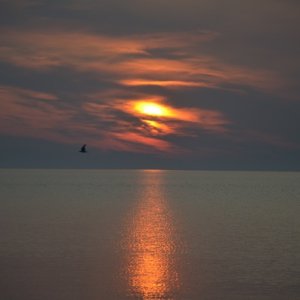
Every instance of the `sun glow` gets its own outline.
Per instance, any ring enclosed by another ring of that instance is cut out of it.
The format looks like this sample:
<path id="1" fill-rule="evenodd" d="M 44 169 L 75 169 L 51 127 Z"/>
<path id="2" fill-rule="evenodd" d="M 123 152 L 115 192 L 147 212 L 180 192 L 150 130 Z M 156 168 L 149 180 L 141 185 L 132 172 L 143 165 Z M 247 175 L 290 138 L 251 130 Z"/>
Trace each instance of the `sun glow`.
<path id="1" fill-rule="evenodd" d="M 162 117 L 169 116 L 170 114 L 170 113 L 166 107 L 160 104 L 152 102 L 141 102 L 136 104 L 135 108 L 138 112 L 146 115 L 158 117 Z"/>
<path id="2" fill-rule="evenodd" d="M 142 121 L 146 124 L 147 124 L 149 129 L 150 129 L 151 133 L 155 135 L 162 135 L 169 134 L 173 132 L 173 129 L 169 126 L 161 122 L 159 122 L 152 120 L 143 119 Z"/>
<path id="3" fill-rule="evenodd" d="M 172 106 L 164 100 L 167 100 L 162 97 L 155 97 L 123 101 L 120 100 L 119 105 L 119 109 L 134 117 L 136 121 L 136 128 L 137 132 L 124 134 L 124 132 L 118 134 L 118 138 L 124 140 L 136 143 L 138 142 L 145 145 L 154 147 L 160 150 L 167 151 L 171 150 L 170 143 L 164 140 L 163 137 L 171 134 L 182 135 L 185 133 L 185 128 L 190 126 L 193 124 L 202 128 L 213 131 L 224 132 L 224 127 L 228 122 L 223 115 L 216 111 L 191 107 L 185 108 Z"/>

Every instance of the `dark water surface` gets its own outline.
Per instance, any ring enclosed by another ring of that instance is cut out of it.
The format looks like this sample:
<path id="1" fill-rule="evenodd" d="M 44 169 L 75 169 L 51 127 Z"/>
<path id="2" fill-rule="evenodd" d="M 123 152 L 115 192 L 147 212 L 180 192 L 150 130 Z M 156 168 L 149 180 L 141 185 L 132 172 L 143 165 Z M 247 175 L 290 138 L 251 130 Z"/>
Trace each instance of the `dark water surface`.
<path id="1" fill-rule="evenodd" d="M 0 170 L 0 300 L 95 300 L 150 299 L 209 300 L 295 300 L 300 298 L 300 173 L 240 172 L 154 171 L 57 170 Z"/>

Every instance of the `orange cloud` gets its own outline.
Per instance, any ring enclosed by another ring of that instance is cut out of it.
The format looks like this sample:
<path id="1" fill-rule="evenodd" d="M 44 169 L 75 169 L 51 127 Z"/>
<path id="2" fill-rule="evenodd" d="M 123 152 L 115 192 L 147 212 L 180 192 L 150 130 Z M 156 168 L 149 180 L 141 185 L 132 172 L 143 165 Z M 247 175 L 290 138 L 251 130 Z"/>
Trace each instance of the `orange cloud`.
<path id="1" fill-rule="evenodd" d="M 128 80 L 120 80 L 119 82 L 124 85 L 129 86 L 149 86 L 149 85 L 165 87 L 172 87 L 176 88 L 185 87 L 203 87 L 207 86 L 205 83 L 201 82 L 184 81 L 172 80 L 155 80 L 135 79 L 130 79 Z"/>
<path id="2" fill-rule="evenodd" d="M 164 59 L 160 58 L 152 57 L 129 59 L 119 64 L 119 69 L 122 73 L 135 76 L 131 78 L 119 81 L 122 84 L 131 86 L 150 85 L 155 85 L 169 87 L 195 87 L 222 88 L 224 84 L 248 86 L 254 88 L 270 92 L 275 89 L 282 86 L 283 82 L 277 75 L 270 71 L 262 70 L 253 70 L 236 66 L 228 65 L 219 61 L 215 58 L 191 53 L 189 58 Z"/>
<path id="3" fill-rule="evenodd" d="M 102 103 L 95 101 L 101 94 L 85 96 L 95 102 L 84 102 L 81 106 L 71 108 L 57 105 L 61 100 L 56 95 L 25 89 L 2 86 L 0 90 L 1 105 L 0 116 L 0 133 L 39 138 L 65 143 L 80 144 L 83 140 L 91 146 L 104 150 L 111 150 L 150 153 L 167 153 L 172 154 L 187 152 L 189 148 L 183 148 L 167 140 L 167 136 L 190 136 L 189 128 L 200 129 L 223 135 L 228 139 L 238 139 L 235 133 L 228 130 L 226 126 L 230 123 L 222 113 L 208 109 L 174 107 L 166 103 L 166 99 L 160 96 L 147 99 L 146 97 L 134 100 L 127 100 L 113 99 L 119 92 L 105 93 L 112 99 Z M 286 142 L 277 137 L 261 133 L 239 133 L 239 140 L 242 136 L 246 139 L 252 139 L 283 147 L 289 146 Z M 151 100 L 162 106 L 169 113 L 157 116 L 143 113 L 137 109 L 136 104 Z M 81 117 L 84 113 L 88 114 L 85 118 Z M 77 122 L 79 116 L 81 121 Z"/>
<path id="4" fill-rule="evenodd" d="M 62 111 L 55 107 L 52 100 L 59 100 L 55 95 L 38 92 L 19 88 L 5 87 L 1 86 L 0 89 L 1 106 L 0 115 L 0 131 L 3 133 L 12 133 L 37 137 L 42 136 L 48 129 L 52 129 L 56 127 L 63 126 L 73 114 L 72 110 Z"/>
<path id="5" fill-rule="evenodd" d="M 126 132 L 122 133 L 114 133 L 113 135 L 120 140 L 121 140 L 132 143 L 138 145 L 148 146 L 144 148 L 144 152 L 149 153 L 158 151 L 167 152 L 172 152 L 173 148 L 175 148 L 172 144 L 164 140 L 152 137 L 144 136 L 146 135 L 130 132 Z M 137 146 L 139 147 L 139 151 L 137 152 L 143 152 L 141 147 Z"/>
<path id="6" fill-rule="evenodd" d="M 0 60 L 27 68 L 38 69 L 47 69 L 62 66 L 68 66 L 80 71 L 106 73 L 112 81 L 131 86 L 150 85 L 158 85 L 164 87 L 219 87 L 223 84 L 241 85 L 270 91 L 283 85 L 283 81 L 275 73 L 264 70 L 254 70 L 249 68 L 229 65 L 222 62 L 216 57 L 201 54 L 198 49 L 199 45 L 217 37 L 216 33 L 210 32 L 164 33 L 156 34 L 132 35 L 122 37 L 90 34 L 85 32 L 56 32 L 50 31 L 46 32 L 38 31 L 1 31 L 3 45 L 0 49 Z M 170 58 L 162 58 L 158 53 L 162 50 L 168 53 Z M 152 51 L 156 49 L 156 55 Z"/>
<path id="7" fill-rule="evenodd" d="M 0 86 L 0 91 L 1 106 L 0 115 L 0 133 L 5 134 L 45 139 L 63 143 L 81 144 L 84 136 L 84 141 L 90 145 L 100 149 L 109 150 L 113 149 L 118 150 L 131 151 L 133 147 L 118 139 L 110 136 L 109 133 L 102 129 L 93 122 L 83 121 L 79 123 L 75 117 L 81 113 L 80 110 L 65 108 L 58 108 L 55 104 L 61 101 L 54 95 L 30 90 L 4 86 Z"/>
<path id="8" fill-rule="evenodd" d="M 13 94 L 21 99 L 22 98 L 32 99 L 39 100 L 43 100 L 47 101 L 47 100 L 51 101 L 54 100 L 58 100 L 58 97 L 52 94 L 35 91 L 27 89 L 12 87 L 3 86 L 1 87 L 0 85 L 0 92 L 4 97 L 8 97 L 9 100 L 11 97 L 8 96 Z"/>
<path id="9" fill-rule="evenodd" d="M 222 62 L 216 57 L 205 55 L 199 52 L 199 44 L 204 43 L 216 38 L 216 34 L 211 32 L 132 35 L 122 37 L 92 34 L 83 32 L 2 31 L 3 40 L 0 49 L 0 60 L 20 67 L 44 71 L 64 66 L 80 72 L 92 72 L 100 82 L 103 77 L 115 85 L 114 89 L 102 87 L 105 91 L 83 95 L 78 104 L 64 108 L 58 104 L 64 100 L 52 94 L 18 88 L 4 87 L 0 88 L 0 97 L 5 100 L 1 102 L 0 118 L 1 132 L 45 138 L 70 143 L 81 143 L 82 135 L 89 145 L 106 150 L 116 150 L 136 152 L 179 152 L 184 150 L 167 140 L 168 136 L 183 136 L 190 135 L 189 130 L 198 129 L 220 134 L 228 133 L 227 125 L 231 122 L 219 111 L 186 106 L 184 101 L 176 106 L 172 105 L 172 99 L 148 92 L 136 92 L 146 86 L 158 86 L 165 89 L 202 88 L 222 88 L 227 85 L 234 86 L 246 86 L 267 91 L 271 91 L 281 85 L 282 81 L 274 73 L 264 70 L 255 70 L 239 66 L 233 66 Z M 141 109 L 147 103 L 153 105 Z M 76 118 L 83 120 L 79 123 Z"/>
<path id="10" fill-rule="evenodd" d="M 156 152 L 181 153 L 187 150 L 177 146 L 176 144 L 166 141 L 164 138 L 170 135 L 175 136 L 192 136 L 189 132 L 190 127 L 214 132 L 218 134 L 222 134 L 227 131 L 226 127 L 229 122 L 222 113 L 215 111 L 196 108 L 179 108 L 173 107 L 169 104 L 166 104 L 166 99 L 160 96 L 154 96 L 150 98 L 144 97 L 134 100 L 111 99 L 104 103 L 90 102 L 83 104 L 83 109 L 103 122 L 111 124 L 106 129 L 106 135 L 113 139 L 125 144 L 132 152 Z M 95 96 L 91 96 L 92 101 L 97 101 Z M 120 113 L 125 115 L 120 117 Z M 101 99 L 101 95 L 97 95 Z"/>
<path id="11" fill-rule="evenodd" d="M 126 101 L 121 107 L 126 111 L 142 119 L 148 120 L 152 121 L 148 124 L 158 128 L 158 124 L 161 123 L 162 124 L 161 129 L 164 127 L 166 129 L 166 134 L 172 132 L 171 128 L 166 127 L 169 121 L 176 124 L 177 122 L 177 129 L 181 127 L 190 126 L 191 123 L 204 129 L 215 131 L 225 131 L 225 126 L 230 123 L 223 114 L 217 111 L 197 108 L 176 108 L 166 104 L 163 102 L 163 98 L 159 97 L 157 99 L 153 98 L 140 100 Z M 155 105 L 154 108 L 160 111 L 152 113 L 150 108 L 150 112 L 144 111 L 143 106 L 151 104 L 149 105 L 151 106 Z"/>

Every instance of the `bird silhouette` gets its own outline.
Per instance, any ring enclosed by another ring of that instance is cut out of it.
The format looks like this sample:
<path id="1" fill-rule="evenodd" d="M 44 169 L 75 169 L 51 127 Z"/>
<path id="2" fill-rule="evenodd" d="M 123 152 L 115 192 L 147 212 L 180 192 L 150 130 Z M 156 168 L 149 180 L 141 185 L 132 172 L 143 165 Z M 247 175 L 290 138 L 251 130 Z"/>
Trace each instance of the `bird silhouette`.
<path id="1" fill-rule="evenodd" d="M 79 151 L 81 153 L 87 153 L 86 146 L 88 145 L 84 144 Z"/>

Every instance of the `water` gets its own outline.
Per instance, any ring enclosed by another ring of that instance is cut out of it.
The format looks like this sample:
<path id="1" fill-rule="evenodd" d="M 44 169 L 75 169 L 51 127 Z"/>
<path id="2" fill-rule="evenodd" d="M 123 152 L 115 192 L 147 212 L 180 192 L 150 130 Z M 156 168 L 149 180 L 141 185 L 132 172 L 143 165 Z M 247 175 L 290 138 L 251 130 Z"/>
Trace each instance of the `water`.
<path id="1" fill-rule="evenodd" d="M 300 173 L 239 172 L 155 171 L 53 170 L 0 170 L 0 266 L 0 299 L 15 300 L 100 300 L 136 299 L 223 300 L 300 300 L 300 250 L 299 227 Z"/>

